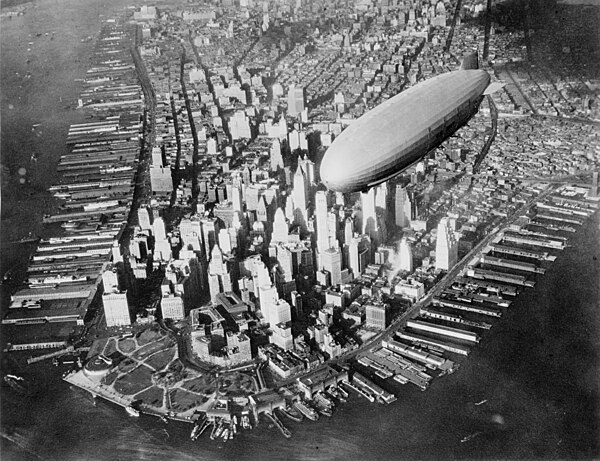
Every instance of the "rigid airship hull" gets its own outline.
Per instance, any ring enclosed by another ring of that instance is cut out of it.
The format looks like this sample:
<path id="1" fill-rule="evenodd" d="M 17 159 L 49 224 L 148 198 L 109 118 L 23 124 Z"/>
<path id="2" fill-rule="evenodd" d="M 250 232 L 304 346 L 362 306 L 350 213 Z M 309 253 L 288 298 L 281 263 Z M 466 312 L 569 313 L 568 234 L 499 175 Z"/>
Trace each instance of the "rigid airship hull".
<path id="1" fill-rule="evenodd" d="M 331 190 L 342 192 L 364 191 L 393 177 L 437 147 L 467 122 L 477 111 L 490 80 L 489 74 L 483 70 L 459 70 L 434 77 L 404 91 L 371 110 L 355 121 L 336 138 L 325 154 L 320 167 L 321 181 Z"/>

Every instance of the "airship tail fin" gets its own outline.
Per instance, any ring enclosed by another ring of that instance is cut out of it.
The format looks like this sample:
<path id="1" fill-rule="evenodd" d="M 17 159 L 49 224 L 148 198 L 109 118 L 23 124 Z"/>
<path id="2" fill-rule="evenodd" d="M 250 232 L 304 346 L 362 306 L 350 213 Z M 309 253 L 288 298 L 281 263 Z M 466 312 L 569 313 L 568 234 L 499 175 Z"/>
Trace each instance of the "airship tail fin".
<path id="1" fill-rule="evenodd" d="M 460 70 L 474 70 L 479 68 L 478 59 L 478 54 L 477 52 L 473 52 L 464 56 L 462 60 Z"/>

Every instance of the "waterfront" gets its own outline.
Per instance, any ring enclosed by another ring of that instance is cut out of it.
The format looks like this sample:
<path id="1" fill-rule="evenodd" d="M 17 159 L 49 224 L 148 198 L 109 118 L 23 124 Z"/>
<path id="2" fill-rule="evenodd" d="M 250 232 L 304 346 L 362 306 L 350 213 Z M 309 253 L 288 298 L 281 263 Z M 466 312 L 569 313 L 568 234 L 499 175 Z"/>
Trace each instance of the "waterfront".
<path id="1" fill-rule="evenodd" d="M 322 418 L 317 422 L 285 423 L 294 435 L 286 440 L 264 420 L 257 430 L 245 431 L 229 444 L 209 443 L 205 433 L 196 443 L 189 440 L 190 425 L 180 423 L 165 424 L 154 417 L 145 416 L 133 421 L 121 407 L 101 401 L 94 407 L 90 396 L 61 382 L 58 370 L 47 363 L 33 366 L 28 371 L 47 381 L 47 388 L 36 398 L 21 397 L 4 387 L 2 403 L 2 451 L 11 459 L 37 459 L 15 446 L 14 441 L 42 459 L 184 459 L 298 459 L 377 459 L 470 458 L 549 458 L 594 457 L 598 455 L 598 396 L 597 377 L 600 372 L 596 335 L 600 322 L 597 305 L 600 275 L 600 220 L 598 213 L 572 237 L 572 247 L 565 249 L 533 289 L 525 290 L 467 358 L 456 373 L 436 380 L 427 392 L 405 386 L 399 387 L 398 401 L 386 406 L 371 404 L 354 395 L 349 402 L 338 405 L 332 418 Z M 460 443 L 465 436 L 478 433 L 471 441 Z"/>
<path id="2" fill-rule="evenodd" d="M 372 405 L 353 397 L 349 403 L 340 405 L 333 418 L 314 423 L 286 424 L 294 434 L 292 440 L 285 440 L 264 422 L 258 430 L 245 433 L 227 445 L 206 443 L 206 435 L 196 443 L 189 441 L 189 425 L 174 423 L 165 426 L 156 418 L 144 417 L 134 421 L 119 407 L 103 402 L 94 408 L 90 397 L 60 381 L 60 371 L 46 364 L 32 366 L 27 372 L 38 376 L 40 383 L 49 377 L 47 385 L 36 398 L 18 397 L 7 388 L 2 410 L 3 452 L 8 458 L 25 459 L 31 457 L 6 440 L 11 440 L 42 459 L 213 459 L 220 458 L 279 459 L 283 458 L 328 459 L 404 458 L 491 457 L 519 458 L 589 456 L 597 455 L 597 398 L 595 378 L 598 374 L 594 333 L 598 324 L 597 302 L 598 296 L 598 242 L 600 238 L 597 216 L 574 235 L 571 248 L 563 252 L 534 289 L 525 291 L 467 359 L 458 373 L 436 380 L 428 392 L 422 393 L 409 387 L 399 388 L 398 401 L 390 406 Z M 58 135 L 57 150 L 64 145 L 65 128 Z M 467 443 L 459 443 L 465 436 L 478 434 Z M 3 132 L 12 137 L 12 131 L 3 127 Z M 487 399 L 485 405 L 474 404 Z"/>

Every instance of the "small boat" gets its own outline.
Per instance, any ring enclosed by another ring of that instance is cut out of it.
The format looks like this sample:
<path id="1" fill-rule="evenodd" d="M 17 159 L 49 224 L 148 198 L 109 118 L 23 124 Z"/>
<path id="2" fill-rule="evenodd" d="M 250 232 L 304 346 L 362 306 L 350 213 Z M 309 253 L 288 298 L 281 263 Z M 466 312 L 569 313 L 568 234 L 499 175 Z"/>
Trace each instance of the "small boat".
<path id="1" fill-rule="evenodd" d="M 21 394 L 28 395 L 33 394 L 32 389 L 28 382 L 22 377 L 16 375 L 8 374 L 3 377 L 5 383 L 7 383 L 10 387 L 16 391 Z"/>
<path id="2" fill-rule="evenodd" d="M 126 409 L 127 412 L 130 416 L 135 417 L 139 417 L 140 415 L 140 411 L 131 406 L 127 406 Z"/>
<path id="3" fill-rule="evenodd" d="M 464 437 L 465 438 L 461 439 L 461 443 L 464 443 L 469 441 L 473 439 L 482 433 L 483 432 L 479 431 Z"/>
<path id="4" fill-rule="evenodd" d="M 481 401 L 474 404 L 474 405 L 478 406 L 484 404 L 489 400 L 485 399 Z"/>

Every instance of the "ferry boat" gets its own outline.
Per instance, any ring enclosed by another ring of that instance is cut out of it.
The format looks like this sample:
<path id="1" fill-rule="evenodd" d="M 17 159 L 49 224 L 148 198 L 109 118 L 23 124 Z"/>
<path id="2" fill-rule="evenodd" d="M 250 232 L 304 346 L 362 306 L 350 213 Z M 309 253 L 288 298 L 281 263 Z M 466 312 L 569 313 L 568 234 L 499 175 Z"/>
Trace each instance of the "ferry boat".
<path id="1" fill-rule="evenodd" d="M 131 406 L 127 406 L 126 409 L 127 412 L 130 416 L 135 417 L 139 417 L 140 415 L 140 411 Z"/>
<path id="2" fill-rule="evenodd" d="M 317 421 L 319 417 L 317 412 L 312 408 L 305 403 L 300 401 L 298 401 L 294 403 L 295 408 L 297 409 L 305 416 L 309 419 L 315 421 Z"/>

